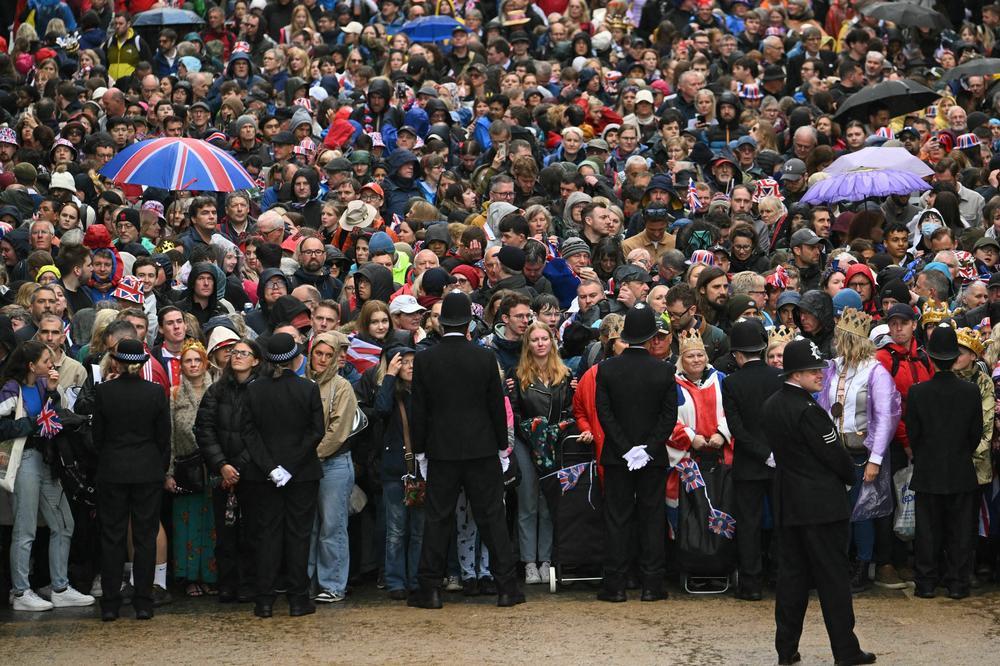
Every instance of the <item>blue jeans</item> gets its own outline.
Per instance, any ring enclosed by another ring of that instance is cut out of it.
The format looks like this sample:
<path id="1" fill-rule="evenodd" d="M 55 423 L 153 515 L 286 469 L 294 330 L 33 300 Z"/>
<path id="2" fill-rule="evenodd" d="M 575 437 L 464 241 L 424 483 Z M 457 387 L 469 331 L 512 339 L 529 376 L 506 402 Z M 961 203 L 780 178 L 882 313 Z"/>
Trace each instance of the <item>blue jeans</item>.
<path id="1" fill-rule="evenodd" d="M 518 538 L 521 561 L 527 563 L 551 561 L 553 529 L 547 503 L 540 493 L 538 474 L 527 445 L 516 440 L 514 451 L 522 476 L 521 481 L 517 488 L 518 506 Z"/>
<path id="2" fill-rule="evenodd" d="M 310 548 L 309 565 L 309 577 L 316 581 L 320 590 L 343 595 L 348 581 L 350 557 L 348 534 L 348 518 L 349 502 L 355 479 L 354 467 L 350 454 L 339 454 L 321 461 L 324 477 L 320 480 L 316 520 L 313 528 Z"/>
<path id="3" fill-rule="evenodd" d="M 423 539 L 424 523 L 424 509 L 407 507 L 403 502 L 404 488 L 402 481 L 385 481 L 383 485 L 383 502 L 385 506 L 385 582 L 388 590 L 416 590 L 418 585 L 417 572 Z"/>
<path id="4" fill-rule="evenodd" d="M 49 553 L 49 571 L 53 590 L 64 590 L 68 584 L 68 561 L 74 522 L 69 504 L 58 478 L 54 476 L 50 467 L 43 461 L 41 452 L 34 449 L 24 450 L 16 477 L 13 495 L 13 509 L 14 517 L 10 555 L 10 563 L 13 590 L 17 595 L 29 589 L 30 558 L 37 527 L 37 515 L 40 510 L 50 530 Z"/>
<path id="5" fill-rule="evenodd" d="M 857 560 L 864 562 L 872 562 L 875 542 L 875 520 L 870 520 L 851 522 L 852 534 L 852 541 L 855 546 Z M 849 500 L 852 507 L 857 503 L 863 482 L 864 472 L 868 458 L 868 453 L 859 455 L 851 454 L 854 465 L 856 482 L 851 488 L 849 494 Z"/>

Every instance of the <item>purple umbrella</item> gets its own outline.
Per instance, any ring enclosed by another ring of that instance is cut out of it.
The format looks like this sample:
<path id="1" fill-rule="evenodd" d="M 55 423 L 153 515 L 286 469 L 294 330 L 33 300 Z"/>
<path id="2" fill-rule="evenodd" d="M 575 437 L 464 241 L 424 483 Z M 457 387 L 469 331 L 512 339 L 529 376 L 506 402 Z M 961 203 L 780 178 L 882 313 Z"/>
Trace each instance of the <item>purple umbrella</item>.
<path id="1" fill-rule="evenodd" d="M 871 169 L 863 168 L 836 175 L 813 184 L 800 201 L 809 204 L 815 204 L 842 201 L 859 201 L 869 197 L 883 197 L 895 194 L 901 195 L 930 190 L 930 186 L 914 174 L 904 171 L 885 169 Z"/>
<path id="2" fill-rule="evenodd" d="M 844 173 L 861 168 L 876 169 L 884 169 L 907 172 L 920 177 L 933 175 L 934 171 L 922 161 L 901 147 L 872 147 L 864 148 L 856 152 L 846 154 L 837 159 L 822 171 L 832 175 Z"/>

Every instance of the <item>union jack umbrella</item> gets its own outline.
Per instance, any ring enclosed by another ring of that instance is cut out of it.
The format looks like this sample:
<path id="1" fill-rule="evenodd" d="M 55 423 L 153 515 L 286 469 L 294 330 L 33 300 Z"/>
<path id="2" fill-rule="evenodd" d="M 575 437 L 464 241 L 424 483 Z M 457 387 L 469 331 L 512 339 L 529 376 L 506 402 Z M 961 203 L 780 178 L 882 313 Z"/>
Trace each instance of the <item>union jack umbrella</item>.
<path id="1" fill-rule="evenodd" d="M 46 438 L 51 439 L 63 429 L 63 427 L 57 413 L 52 404 L 51 399 L 47 399 L 45 404 L 39 413 L 36 422 L 40 427 L 40 435 Z"/>
<path id="2" fill-rule="evenodd" d="M 119 153 L 100 170 L 100 174 L 119 184 L 144 185 L 169 190 L 190 190 L 224 192 L 255 188 L 256 184 L 253 178 L 233 156 L 203 140 L 187 138 L 163 137 L 135 143 Z"/>

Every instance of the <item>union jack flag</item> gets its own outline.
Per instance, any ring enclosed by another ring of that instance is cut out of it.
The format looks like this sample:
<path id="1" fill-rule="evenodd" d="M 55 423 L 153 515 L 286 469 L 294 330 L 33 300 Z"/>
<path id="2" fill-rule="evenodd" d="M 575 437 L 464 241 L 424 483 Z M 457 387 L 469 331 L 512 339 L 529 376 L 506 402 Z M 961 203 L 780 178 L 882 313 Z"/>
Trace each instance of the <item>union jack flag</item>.
<path id="1" fill-rule="evenodd" d="M 689 210 L 693 213 L 696 212 L 702 208 L 701 202 L 699 198 L 695 184 L 693 180 L 689 180 L 689 183 L 687 193 L 687 202 Z"/>
<path id="2" fill-rule="evenodd" d="M 398 234 L 401 227 L 403 220 L 398 214 L 394 213 L 392 215 L 392 221 L 389 228 L 393 232 Z"/>
<path id="3" fill-rule="evenodd" d="M 41 427 L 40 434 L 44 437 L 50 439 L 60 432 L 63 428 L 57 413 L 52 405 L 51 397 L 49 398 L 41 410 L 36 420 L 37 425 Z"/>
<path id="4" fill-rule="evenodd" d="M 350 341 L 350 345 L 347 351 L 347 360 L 356 368 L 359 373 L 363 373 L 368 369 L 378 364 L 382 349 L 376 345 L 364 341 L 356 337 L 352 337 Z"/>
<path id="5" fill-rule="evenodd" d="M 690 493 L 700 488 L 705 488 L 706 485 L 697 463 L 692 458 L 686 458 L 677 463 L 676 468 L 679 474 L 681 483 L 682 483 L 686 492 Z"/>
<path id="6" fill-rule="evenodd" d="M 735 535 L 736 525 L 735 519 L 728 513 L 712 508 L 709 515 L 708 522 L 708 529 L 718 535 L 723 536 L 728 539 L 733 539 Z"/>
<path id="7" fill-rule="evenodd" d="M 249 43 L 245 41 L 237 41 L 234 45 L 232 49 L 232 54 L 242 53 L 247 54 L 251 53 L 251 48 Z"/>
<path id="8" fill-rule="evenodd" d="M 570 491 L 575 488 L 580 478 L 591 463 L 582 463 L 561 469 L 556 472 L 556 476 L 559 482 L 563 494 Z"/>

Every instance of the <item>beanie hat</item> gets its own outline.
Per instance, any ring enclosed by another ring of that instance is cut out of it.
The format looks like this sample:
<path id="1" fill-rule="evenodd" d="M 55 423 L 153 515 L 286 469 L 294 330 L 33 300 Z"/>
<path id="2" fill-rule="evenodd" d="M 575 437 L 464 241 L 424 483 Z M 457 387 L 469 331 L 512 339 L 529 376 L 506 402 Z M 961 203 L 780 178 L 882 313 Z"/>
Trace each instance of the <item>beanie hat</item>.
<path id="1" fill-rule="evenodd" d="M 899 279 L 894 279 L 887 282 L 882 288 L 879 294 L 880 300 L 888 298 L 892 298 L 898 302 L 908 304 L 910 301 L 910 292 L 906 285 Z"/>
<path id="2" fill-rule="evenodd" d="M 374 233 L 369 241 L 369 250 L 371 255 L 382 254 L 389 254 L 395 256 L 395 246 L 390 236 L 384 230 Z"/>
<path id="3" fill-rule="evenodd" d="M 845 308 L 852 308 L 856 310 L 861 310 L 863 305 L 861 297 L 854 289 L 848 288 L 843 288 L 832 298 L 833 307 L 835 316 L 839 316 Z"/>
<path id="4" fill-rule="evenodd" d="M 525 263 L 525 254 L 523 250 L 517 247 L 505 245 L 500 248 L 497 257 L 501 264 L 512 273 L 519 273 L 523 270 Z"/>
<path id="5" fill-rule="evenodd" d="M 116 223 L 125 222 L 131 224 L 138 232 L 140 229 L 140 222 L 139 211 L 132 208 L 126 208 L 119 211 L 115 218 Z"/>
<path id="6" fill-rule="evenodd" d="M 481 280 L 477 270 L 471 266 L 463 264 L 460 264 L 450 271 L 452 275 L 462 275 L 468 280 L 473 290 L 479 290 Z"/>
<path id="7" fill-rule="evenodd" d="M 256 120 L 253 115 L 246 114 L 238 117 L 234 125 L 235 134 L 239 133 L 243 126 L 250 125 L 254 126 L 256 130 L 257 124 Z"/>
<path id="8" fill-rule="evenodd" d="M 755 300 L 750 296 L 746 294 L 738 294 L 729 298 L 726 307 L 729 319 L 735 322 L 742 314 L 745 311 L 752 306 L 757 307 Z"/>
<path id="9" fill-rule="evenodd" d="M 37 170 L 32 164 L 25 162 L 20 162 L 13 169 L 14 175 L 18 183 L 27 186 L 35 183 L 37 176 Z"/>
<path id="10" fill-rule="evenodd" d="M 563 241 L 560 251 L 563 259 L 567 259 L 572 256 L 577 254 L 584 253 L 590 256 L 591 254 L 590 249 L 586 242 L 577 237 L 569 237 Z"/>

